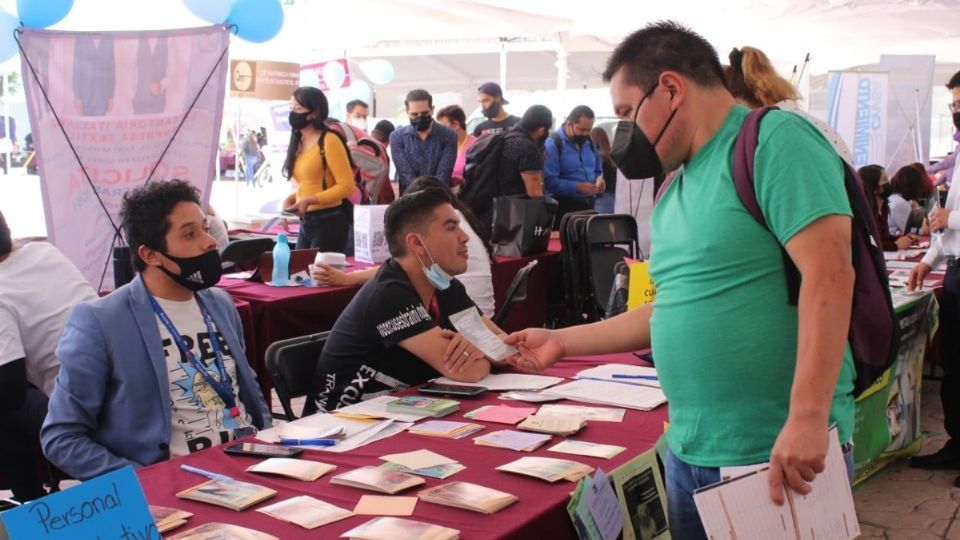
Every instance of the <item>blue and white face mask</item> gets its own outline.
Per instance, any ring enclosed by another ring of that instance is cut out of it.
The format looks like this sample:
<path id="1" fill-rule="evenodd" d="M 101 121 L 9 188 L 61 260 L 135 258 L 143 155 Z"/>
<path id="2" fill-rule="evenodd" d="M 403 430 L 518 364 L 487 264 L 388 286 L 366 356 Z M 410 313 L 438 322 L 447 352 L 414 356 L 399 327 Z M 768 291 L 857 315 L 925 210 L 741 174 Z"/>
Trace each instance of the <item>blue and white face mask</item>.
<path id="1" fill-rule="evenodd" d="M 431 284 L 438 290 L 445 290 L 450 287 L 452 276 L 443 270 L 435 261 L 423 241 L 422 237 L 418 237 L 422 243 L 432 264 L 428 267 L 423 261 L 417 253 L 417 258 L 421 263 L 423 273 Z"/>

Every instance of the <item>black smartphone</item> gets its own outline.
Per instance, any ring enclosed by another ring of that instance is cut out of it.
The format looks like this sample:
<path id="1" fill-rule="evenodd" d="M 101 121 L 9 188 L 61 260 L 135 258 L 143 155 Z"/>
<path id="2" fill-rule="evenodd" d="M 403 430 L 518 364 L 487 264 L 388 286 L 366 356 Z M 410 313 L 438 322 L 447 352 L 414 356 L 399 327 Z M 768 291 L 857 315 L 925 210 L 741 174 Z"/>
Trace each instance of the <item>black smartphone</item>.
<path id="1" fill-rule="evenodd" d="M 229 454 L 254 456 L 263 457 L 285 457 L 290 458 L 299 456 L 304 451 L 300 448 L 269 444 L 249 443 L 235 443 L 225 447 L 224 452 Z"/>
<path id="2" fill-rule="evenodd" d="M 418 391 L 425 394 L 434 394 L 454 396 L 465 397 L 475 397 L 480 395 L 487 391 L 487 388 L 483 387 L 437 383 L 430 382 L 420 387 Z"/>

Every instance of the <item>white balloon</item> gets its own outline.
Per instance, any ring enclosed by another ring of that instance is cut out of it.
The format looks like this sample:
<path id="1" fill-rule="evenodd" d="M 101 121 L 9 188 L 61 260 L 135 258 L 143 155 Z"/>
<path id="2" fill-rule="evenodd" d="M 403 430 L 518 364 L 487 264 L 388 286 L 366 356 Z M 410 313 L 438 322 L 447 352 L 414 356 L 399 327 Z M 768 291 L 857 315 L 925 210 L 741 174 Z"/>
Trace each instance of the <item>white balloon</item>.
<path id="1" fill-rule="evenodd" d="M 395 74 L 393 65 L 389 61 L 382 59 L 376 59 L 367 61 L 360 62 L 360 67 L 366 76 L 375 84 L 389 84 L 394 78 Z"/>
<path id="2" fill-rule="evenodd" d="M 320 82 L 319 77 L 316 71 L 312 69 L 308 70 L 301 71 L 300 80 L 300 86 L 320 87 Z"/>
<path id="3" fill-rule="evenodd" d="M 347 92 L 351 99 L 358 99 L 367 102 L 371 101 L 372 94 L 372 90 L 369 84 L 362 80 L 353 80 Z"/>
<path id="4" fill-rule="evenodd" d="M 325 64 L 322 71 L 323 78 L 326 85 L 329 90 L 334 90 L 340 88 L 344 81 L 346 74 L 343 65 L 339 62 L 333 61 Z"/>

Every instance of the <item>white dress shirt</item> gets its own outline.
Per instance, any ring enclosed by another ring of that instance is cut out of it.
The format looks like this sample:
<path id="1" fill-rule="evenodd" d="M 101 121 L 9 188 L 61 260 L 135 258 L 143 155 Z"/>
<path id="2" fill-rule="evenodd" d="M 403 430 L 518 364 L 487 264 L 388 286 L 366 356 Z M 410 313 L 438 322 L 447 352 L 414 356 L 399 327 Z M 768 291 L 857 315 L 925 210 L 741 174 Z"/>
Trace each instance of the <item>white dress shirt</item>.
<path id="1" fill-rule="evenodd" d="M 952 182 L 952 188 L 949 192 L 944 208 L 950 210 L 947 226 L 939 236 L 932 236 L 930 248 L 924 257 L 922 262 L 935 269 L 942 261 L 944 257 L 951 256 L 956 257 L 960 256 L 960 182 L 957 182 L 960 171 L 960 167 L 955 167 Z"/>

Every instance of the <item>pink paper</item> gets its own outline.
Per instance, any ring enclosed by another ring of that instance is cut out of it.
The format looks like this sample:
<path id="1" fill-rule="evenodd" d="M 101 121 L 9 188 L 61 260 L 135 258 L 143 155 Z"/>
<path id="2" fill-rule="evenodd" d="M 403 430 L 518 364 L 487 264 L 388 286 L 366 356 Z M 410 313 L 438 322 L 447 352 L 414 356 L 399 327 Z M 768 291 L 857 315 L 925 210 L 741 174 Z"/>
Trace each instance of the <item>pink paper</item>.
<path id="1" fill-rule="evenodd" d="M 535 407 L 514 407 L 502 405 L 495 405 L 487 408 L 473 416 L 472 420 L 503 423 L 508 424 L 516 424 L 537 411 Z"/>

